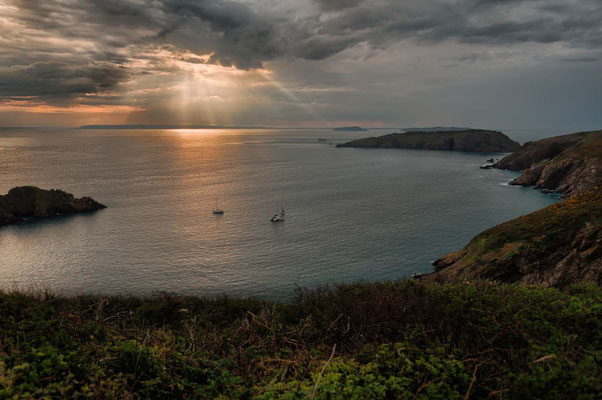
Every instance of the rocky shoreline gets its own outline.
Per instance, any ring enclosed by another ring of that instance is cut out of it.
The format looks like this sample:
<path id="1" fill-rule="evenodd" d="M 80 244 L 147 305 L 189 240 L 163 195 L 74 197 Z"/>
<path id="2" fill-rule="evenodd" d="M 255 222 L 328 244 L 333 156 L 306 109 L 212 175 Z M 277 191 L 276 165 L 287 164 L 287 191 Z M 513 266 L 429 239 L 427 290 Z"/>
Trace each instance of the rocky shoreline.
<path id="1" fill-rule="evenodd" d="M 560 193 L 567 199 L 543 209 L 496 226 L 481 233 L 474 238 L 462 249 L 440 258 L 433 263 L 437 271 L 430 274 L 422 275 L 420 279 L 439 282 L 484 279 L 509 283 L 535 284 L 550 287 L 566 287 L 574 283 L 586 282 L 602 285 L 602 131 L 591 131 L 544 139 L 539 141 L 526 143 L 518 150 L 494 164 L 495 168 L 523 171 L 521 176 L 509 183 L 513 185 L 531 186 L 545 193 Z"/>
<path id="2" fill-rule="evenodd" d="M 75 198 L 72 194 L 56 189 L 46 190 L 31 186 L 14 187 L 5 195 L 0 195 L 0 227 L 5 225 L 14 224 L 22 221 L 27 218 L 50 218 L 59 215 L 66 215 L 90 212 L 106 208 L 106 206 L 89 197 Z"/>
<path id="3" fill-rule="evenodd" d="M 525 143 L 519 150 L 507 156 L 492 166 L 496 168 L 516 171 L 522 170 L 522 176 L 510 182 L 511 185 L 526 186 L 531 186 L 545 193 L 558 193 L 568 197 L 581 193 L 589 188 L 602 185 L 602 131 L 590 131 L 543 139 L 538 141 Z"/>

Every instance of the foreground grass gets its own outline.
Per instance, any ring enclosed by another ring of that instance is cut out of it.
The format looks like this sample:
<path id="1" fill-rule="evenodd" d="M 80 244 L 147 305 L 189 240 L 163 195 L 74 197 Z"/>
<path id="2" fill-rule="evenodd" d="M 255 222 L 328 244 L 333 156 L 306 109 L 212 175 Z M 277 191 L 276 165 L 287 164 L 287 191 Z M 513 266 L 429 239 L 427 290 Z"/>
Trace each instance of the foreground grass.
<path id="1" fill-rule="evenodd" d="M 441 285 L 409 281 L 350 285 L 299 293 L 295 302 L 282 304 L 249 299 L 208 299 L 162 295 L 153 299 L 84 297 L 66 298 L 15 293 L 0 293 L 0 398 L 149 398 L 372 399 L 461 399 L 465 398 L 544 399 L 596 399 L 602 397 L 602 288 L 581 285 L 563 291 L 486 283 Z"/>

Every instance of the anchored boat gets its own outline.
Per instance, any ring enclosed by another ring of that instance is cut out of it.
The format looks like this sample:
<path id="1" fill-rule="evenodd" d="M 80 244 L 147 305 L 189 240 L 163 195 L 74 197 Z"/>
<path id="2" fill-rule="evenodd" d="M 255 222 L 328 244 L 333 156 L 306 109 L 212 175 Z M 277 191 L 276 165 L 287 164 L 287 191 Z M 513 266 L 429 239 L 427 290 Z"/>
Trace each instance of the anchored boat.
<path id="1" fill-rule="evenodd" d="M 283 222 L 285 219 L 285 212 L 283 206 L 280 210 L 280 212 L 274 215 L 270 220 L 272 222 Z"/>
<path id="2" fill-rule="evenodd" d="M 214 215 L 220 215 L 224 214 L 224 212 L 223 210 L 219 208 L 218 201 L 217 197 L 216 199 L 216 204 L 214 209 L 213 212 Z"/>

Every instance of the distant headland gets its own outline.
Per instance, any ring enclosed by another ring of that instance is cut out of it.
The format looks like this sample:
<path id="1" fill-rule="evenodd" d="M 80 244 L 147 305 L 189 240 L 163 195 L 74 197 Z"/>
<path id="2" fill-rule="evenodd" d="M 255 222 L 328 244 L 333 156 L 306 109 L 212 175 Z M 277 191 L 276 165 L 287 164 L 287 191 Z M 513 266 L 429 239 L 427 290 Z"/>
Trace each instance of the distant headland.
<path id="1" fill-rule="evenodd" d="M 517 151 L 495 164 L 494 168 L 523 171 L 521 176 L 509 183 L 512 185 L 525 186 L 533 186 L 541 191 L 559 193 L 566 196 L 580 193 L 589 188 L 602 185 L 602 131 L 589 131 L 548 138 L 532 142 L 527 142 Z"/>
<path id="2" fill-rule="evenodd" d="M 193 125 L 171 124 L 119 124 L 115 125 L 83 125 L 78 127 L 78 129 L 131 129 L 133 130 L 138 129 L 142 130 L 147 129 L 270 129 L 275 127 L 263 126 L 243 126 L 231 125 L 233 126 L 225 125 L 199 125 L 197 124 Z"/>
<path id="3" fill-rule="evenodd" d="M 434 131 L 414 131 L 395 133 L 377 137 L 364 138 L 337 145 L 337 147 L 382 148 L 416 149 L 429 150 L 462 151 L 469 152 L 510 152 L 520 149 L 520 144 L 512 140 L 502 132 L 496 131 L 473 129 L 468 130 Z"/>
<path id="4" fill-rule="evenodd" d="M 131 130 L 176 129 L 261 129 L 307 130 L 323 129 L 337 131 L 367 131 L 368 129 L 357 126 L 341 127 L 315 126 L 316 127 L 306 126 L 266 126 L 244 125 L 226 125 L 180 124 L 116 124 L 112 125 L 83 125 L 76 128 L 77 129 L 112 129 Z M 374 130 L 391 129 L 391 128 L 376 127 L 378 128 L 369 128 Z"/>
<path id="5" fill-rule="evenodd" d="M 402 132 L 430 132 L 451 131 L 459 131 L 472 130 L 475 128 L 465 127 L 445 127 L 439 126 L 437 127 L 418 127 L 404 128 L 403 127 Z"/>
<path id="6" fill-rule="evenodd" d="M 363 128 L 359 126 L 348 126 L 344 127 L 338 127 L 331 130 L 335 131 L 367 131 L 368 129 Z"/>

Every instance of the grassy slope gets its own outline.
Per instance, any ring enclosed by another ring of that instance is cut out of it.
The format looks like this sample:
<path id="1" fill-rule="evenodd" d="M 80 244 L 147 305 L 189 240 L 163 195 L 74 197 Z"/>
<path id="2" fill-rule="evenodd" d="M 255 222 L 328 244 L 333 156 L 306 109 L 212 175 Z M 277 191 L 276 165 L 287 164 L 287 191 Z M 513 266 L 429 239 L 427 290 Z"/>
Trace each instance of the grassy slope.
<path id="1" fill-rule="evenodd" d="M 487 398 L 594 399 L 602 392 L 602 288 L 581 285 L 565 291 L 486 283 L 446 285 L 411 282 L 385 282 L 372 284 L 360 284 L 300 293 L 296 301 L 286 305 L 255 300 L 210 299 L 162 296 L 155 299 L 79 297 L 67 299 L 53 296 L 37 297 L 16 293 L 0 293 L 0 398 L 166 398 L 275 398 L 298 399 L 312 397 L 324 399 L 371 398 L 410 398 L 435 399 Z"/>
<path id="2" fill-rule="evenodd" d="M 551 271 L 573 250 L 575 238 L 588 234 L 592 237 L 602 229 L 602 189 L 591 189 L 583 194 L 552 205 L 527 215 L 517 218 L 484 231 L 471 240 L 464 249 L 446 256 L 434 263 L 439 270 L 431 276 L 435 279 L 475 279 L 481 277 L 513 282 L 530 273 L 535 273 L 547 270 Z M 573 283 L 579 281 L 579 276 L 586 276 L 585 267 L 590 269 L 588 277 L 593 277 L 599 264 L 583 262 L 581 275 L 575 275 Z M 589 250 L 599 247 L 598 241 L 589 244 Z M 576 260 L 584 249 L 577 249 Z M 524 269 L 527 265 L 532 266 L 532 270 Z M 564 282 L 557 282 L 561 287 Z"/>
<path id="3" fill-rule="evenodd" d="M 466 256 L 470 258 L 488 258 L 491 254 L 495 254 L 511 243 L 521 247 L 538 247 L 544 249 L 550 244 L 565 236 L 574 236 L 575 232 L 589 225 L 598 227 L 602 225 L 602 190 L 591 190 L 585 194 L 559 202 L 534 212 L 499 225 L 485 231 L 475 237 L 467 246 L 468 252 Z"/>

